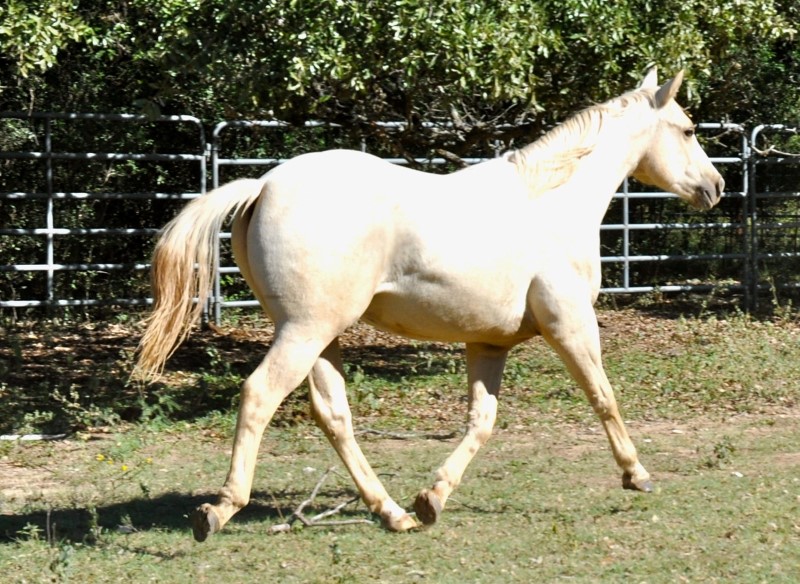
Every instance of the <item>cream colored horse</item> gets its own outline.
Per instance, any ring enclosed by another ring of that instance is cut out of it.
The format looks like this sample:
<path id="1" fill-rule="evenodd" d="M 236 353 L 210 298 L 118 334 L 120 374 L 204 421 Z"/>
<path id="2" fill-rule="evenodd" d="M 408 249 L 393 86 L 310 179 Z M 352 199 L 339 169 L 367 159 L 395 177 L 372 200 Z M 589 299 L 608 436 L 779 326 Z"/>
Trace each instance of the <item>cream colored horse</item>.
<path id="1" fill-rule="evenodd" d="M 258 180 L 237 180 L 193 201 L 164 229 L 153 256 L 153 282 L 156 304 L 140 346 L 138 374 L 155 375 L 197 318 L 209 289 L 214 240 L 223 220 L 233 212 L 233 251 L 240 270 L 275 326 L 274 341 L 262 362 L 243 384 L 229 473 L 215 504 L 203 504 L 192 515 L 194 537 L 200 541 L 223 527 L 249 500 L 257 454 L 263 432 L 282 400 L 308 376 L 314 418 L 342 459 L 369 509 L 391 530 L 403 531 L 436 521 L 472 458 L 492 433 L 505 359 L 512 346 L 540 334 L 556 350 L 598 414 L 607 435 L 625 488 L 651 491 L 651 481 L 624 426 L 603 367 L 594 305 L 600 286 L 599 227 L 614 191 L 628 175 L 674 193 L 701 210 L 717 204 L 725 184 L 697 142 L 692 122 L 674 100 L 683 77 L 682 73 L 660 87 L 652 70 L 637 90 L 581 112 L 524 149 L 449 175 L 433 175 L 402 168 L 364 153 L 340 150 L 302 155 L 279 166 Z M 468 426 L 461 442 L 436 473 L 432 488 L 421 491 L 415 502 L 416 519 L 390 497 L 362 453 L 354 437 L 338 336 L 359 319 L 385 330 L 418 339 L 465 343 L 469 392 Z"/>

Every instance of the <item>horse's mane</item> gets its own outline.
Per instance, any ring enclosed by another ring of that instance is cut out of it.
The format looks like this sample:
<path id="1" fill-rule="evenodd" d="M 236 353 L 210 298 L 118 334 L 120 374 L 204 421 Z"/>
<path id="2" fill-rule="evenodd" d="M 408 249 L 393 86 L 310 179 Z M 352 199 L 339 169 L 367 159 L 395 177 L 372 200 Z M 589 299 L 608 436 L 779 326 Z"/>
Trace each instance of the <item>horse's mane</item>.
<path id="1" fill-rule="evenodd" d="M 581 111 L 549 131 L 539 139 L 509 154 L 507 159 L 516 165 L 518 170 L 525 178 L 529 186 L 531 196 L 535 197 L 566 182 L 574 174 L 580 160 L 594 151 L 601 130 L 606 120 L 618 118 L 632 105 L 644 102 L 654 103 L 652 92 L 642 91 L 632 91 L 602 104 L 591 106 Z"/>

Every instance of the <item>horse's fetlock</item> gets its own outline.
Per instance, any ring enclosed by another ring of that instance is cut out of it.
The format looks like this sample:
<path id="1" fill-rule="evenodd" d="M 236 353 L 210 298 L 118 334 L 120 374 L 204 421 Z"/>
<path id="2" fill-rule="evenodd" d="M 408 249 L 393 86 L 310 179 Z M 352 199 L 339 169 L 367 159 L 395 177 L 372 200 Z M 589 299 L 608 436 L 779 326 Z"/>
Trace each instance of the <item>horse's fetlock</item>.
<path id="1" fill-rule="evenodd" d="M 244 496 L 236 494 L 224 487 L 219 493 L 219 505 L 229 505 L 238 511 L 249 504 L 249 494 Z"/>

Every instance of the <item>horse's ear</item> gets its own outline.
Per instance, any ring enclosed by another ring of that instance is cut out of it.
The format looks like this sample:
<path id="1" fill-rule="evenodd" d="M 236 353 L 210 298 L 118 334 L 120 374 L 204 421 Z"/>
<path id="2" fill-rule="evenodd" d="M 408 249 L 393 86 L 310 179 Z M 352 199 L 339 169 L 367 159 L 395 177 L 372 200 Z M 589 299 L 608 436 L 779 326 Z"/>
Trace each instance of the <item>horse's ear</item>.
<path id="1" fill-rule="evenodd" d="M 640 84 L 639 89 L 652 88 L 658 87 L 657 74 L 657 66 L 652 66 L 647 72 L 644 78 Z"/>
<path id="2" fill-rule="evenodd" d="M 657 108 L 662 108 L 675 97 L 681 85 L 684 75 L 684 71 L 680 70 L 677 75 L 658 89 L 655 95 L 655 100 Z"/>

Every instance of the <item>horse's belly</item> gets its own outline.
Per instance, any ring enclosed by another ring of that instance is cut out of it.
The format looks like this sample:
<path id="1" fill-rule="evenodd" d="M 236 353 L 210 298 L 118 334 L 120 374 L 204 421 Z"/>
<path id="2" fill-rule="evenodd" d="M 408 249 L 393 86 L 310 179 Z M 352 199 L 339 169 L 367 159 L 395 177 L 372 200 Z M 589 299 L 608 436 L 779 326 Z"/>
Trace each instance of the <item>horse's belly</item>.
<path id="1" fill-rule="evenodd" d="M 416 339 L 446 342 L 478 342 L 501 345 L 514 344 L 531 337 L 535 332 L 525 310 L 525 292 L 505 295 L 491 294 L 476 294 L 463 291 L 420 285 L 413 292 L 394 287 L 376 294 L 361 320 L 381 329 Z"/>

